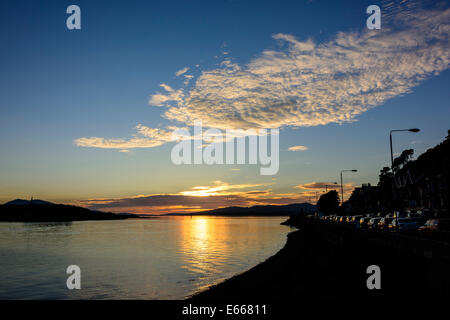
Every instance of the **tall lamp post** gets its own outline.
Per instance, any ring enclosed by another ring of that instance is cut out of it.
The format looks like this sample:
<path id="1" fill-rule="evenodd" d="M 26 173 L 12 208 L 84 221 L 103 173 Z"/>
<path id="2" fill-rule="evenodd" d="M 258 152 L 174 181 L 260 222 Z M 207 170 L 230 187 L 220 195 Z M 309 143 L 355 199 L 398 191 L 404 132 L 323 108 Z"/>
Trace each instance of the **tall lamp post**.
<path id="1" fill-rule="evenodd" d="M 410 129 L 400 129 L 390 130 L 390 143 L 391 161 L 391 168 L 393 171 L 393 160 L 394 162 L 393 154 L 392 137 L 392 133 L 395 132 L 404 132 L 406 131 L 416 133 L 420 131 L 420 129 L 416 128 L 412 128 Z"/>
<path id="2" fill-rule="evenodd" d="M 394 162 L 393 154 L 392 137 L 392 133 L 395 132 L 411 132 L 416 133 L 420 131 L 420 129 L 418 128 L 412 128 L 410 129 L 400 129 L 390 130 L 390 144 L 391 162 L 391 169 L 394 175 L 394 177 L 395 187 L 399 187 L 396 179 L 393 167 L 393 160 Z M 396 213 L 395 217 L 398 222 L 398 216 Z"/>
<path id="3" fill-rule="evenodd" d="M 342 173 L 345 172 L 357 172 L 357 170 L 356 169 L 353 169 L 349 170 L 341 170 L 340 174 L 341 184 L 341 196 L 342 200 L 341 205 L 342 205 L 344 201 L 343 186 L 343 177 Z"/>

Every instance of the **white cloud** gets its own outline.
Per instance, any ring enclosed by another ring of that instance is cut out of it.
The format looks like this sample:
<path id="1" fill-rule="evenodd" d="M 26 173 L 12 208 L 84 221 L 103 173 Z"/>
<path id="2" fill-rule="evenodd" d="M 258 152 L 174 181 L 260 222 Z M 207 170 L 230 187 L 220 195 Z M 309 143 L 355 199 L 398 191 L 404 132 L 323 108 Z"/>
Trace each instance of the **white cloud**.
<path id="1" fill-rule="evenodd" d="M 130 149 L 139 148 L 147 148 L 156 147 L 168 142 L 172 141 L 172 131 L 161 129 L 153 129 L 140 124 L 136 126 L 137 133 L 136 133 L 133 138 L 128 139 L 114 138 L 108 139 L 97 137 L 85 137 L 77 139 L 74 142 L 76 146 L 83 147 L 89 147 L 105 149 L 118 149 L 122 152 L 126 152 Z"/>
<path id="2" fill-rule="evenodd" d="M 292 35 L 276 34 L 272 37 L 286 44 L 286 49 L 275 51 L 266 51 L 246 65 L 239 65 L 226 58 L 220 68 L 203 71 L 197 79 L 194 86 L 184 93 L 183 98 L 175 103 L 163 103 L 168 109 L 165 115 L 168 119 L 190 124 L 196 119 L 202 119 L 205 126 L 220 128 L 269 128 L 285 126 L 312 126 L 355 121 L 356 116 L 394 97 L 408 93 L 423 80 L 448 68 L 450 58 L 449 33 L 450 10 L 423 10 L 415 6 L 414 10 L 396 11 L 392 4 L 389 8 L 395 13 L 384 17 L 382 30 L 364 30 L 360 32 L 338 33 L 334 39 L 324 43 L 316 44 L 310 39 L 301 42 Z"/>
<path id="3" fill-rule="evenodd" d="M 159 85 L 168 92 L 174 92 L 173 88 L 168 85 L 167 85 L 163 83 Z"/>
<path id="4" fill-rule="evenodd" d="M 308 150 L 308 147 L 300 145 L 296 145 L 298 146 L 292 146 L 287 149 L 290 151 L 304 151 Z"/>
<path id="5" fill-rule="evenodd" d="M 442 7 L 438 9 L 424 9 L 418 0 L 400 4 L 390 3 L 382 5 L 383 19 L 381 31 L 364 29 L 360 32 L 340 32 L 329 42 L 317 43 L 310 39 L 302 41 L 289 34 L 275 34 L 273 38 L 285 45 L 278 50 L 266 50 L 245 65 L 236 64 L 227 57 L 218 68 L 206 70 L 193 79 L 192 87 L 173 89 L 165 84 L 160 85 L 166 92 L 153 94 L 148 101 L 150 105 L 166 107 L 165 118 L 190 126 L 197 119 L 202 120 L 204 127 L 223 129 L 276 128 L 285 126 L 304 127 L 356 121 L 358 115 L 393 98 L 411 92 L 413 88 L 432 75 L 436 75 L 448 68 L 450 61 L 450 9 Z M 126 143 L 120 139 L 80 138 L 77 145 L 120 145 Z M 144 145 L 143 141 L 130 139 L 128 143 Z M 176 75 L 181 75 L 189 70 L 183 67 Z"/>
<path id="6" fill-rule="evenodd" d="M 174 89 L 164 83 L 160 85 L 165 90 L 168 92 L 167 94 L 159 93 L 152 95 L 149 101 L 149 104 L 155 106 L 166 106 L 167 104 L 172 102 L 181 103 L 184 101 L 184 96 L 183 89 L 179 89 L 175 91 Z"/>
<path id="7" fill-rule="evenodd" d="M 175 74 L 177 77 L 184 74 L 185 73 L 189 70 L 189 67 L 185 67 L 185 68 L 178 70 Z"/>

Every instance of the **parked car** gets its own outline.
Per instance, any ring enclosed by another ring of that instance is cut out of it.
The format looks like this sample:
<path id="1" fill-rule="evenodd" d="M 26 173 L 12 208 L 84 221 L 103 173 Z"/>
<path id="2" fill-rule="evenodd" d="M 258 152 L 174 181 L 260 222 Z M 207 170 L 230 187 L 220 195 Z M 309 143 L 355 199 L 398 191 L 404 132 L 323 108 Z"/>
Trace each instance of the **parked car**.
<path id="1" fill-rule="evenodd" d="M 424 225 L 419 228 L 419 231 L 424 232 L 435 232 L 450 231 L 450 219 L 429 219 Z"/>
<path id="2" fill-rule="evenodd" d="M 385 231 L 389 229 L 389 225 L 392 221 L 395 218 L 391 217 L 384 217 L 386 218 L 382 218 L 378 223 L 378 229 L 382 230 L 386 230 Z"/>
<path id="3" fill-rule="evenodd" d="M 407 217 L 415 221 L 416 221 L 419 226 L 419 227 L 423 225 L 428 219 L 422 214 L 418 213 L 409 213 Z"/>
<path id="4" fill-rule="evenodd" d="M 422 215 L 418 213 L 408 213 L 408 218 L 413 219 L 417 219 L 422 217 Z"/>
<path id="5" fill-rule="evenodd" d="M 379 221 L 383 218 L 377 217 L 373 218 L 371 218 L 368 223 L 367 225 L 369 229 L 378 229 L 378 225 Z"/>
<path id="6" fill-rule="evenodd" d="M 415 220 L 407 218 L 400 218 L 396 219 L 393 219 L 388 228 L 392 231 L 414 231 L 418 230 L 419 226 L 417 222 Z"/>
<path id="7" fill-rule="evenodd" d="M 396 211 L 395 213 L 394 211 L 393 218 L 407 218 L 408 216 L 408 212 L 402 211 Z"/>
<path id="8" fill-rule="evenodd" d="M 360 217 L 359 223 L 361 228 L 367 228 L 369 221 L 373 218 L 367 217 L 362 217 L 361 219 Z"/>

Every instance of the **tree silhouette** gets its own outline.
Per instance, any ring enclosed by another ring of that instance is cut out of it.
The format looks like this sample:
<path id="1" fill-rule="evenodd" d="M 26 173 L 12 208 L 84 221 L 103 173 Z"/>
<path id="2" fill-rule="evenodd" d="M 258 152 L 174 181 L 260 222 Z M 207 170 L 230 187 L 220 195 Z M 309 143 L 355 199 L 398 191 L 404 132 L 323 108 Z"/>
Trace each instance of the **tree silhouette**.
<path id="1" fill-rule="evenodd" d="M 317 203 L 317 209 L 327 215 L 331 214 L 336 211 L 339 205 L 339 200 L 338 193 L 334 190 L 332 190 L 327 193 L 322 195 L 321 195 Z"/>
<path id="2" fill-rule="evenodd" d="M 389 187 L 392 183 L 393 173 L 392 175 L 391 171 L 389 167 L 384 167 L 384 168 L 380 170 L 380 172 L 378 186 L 382 187 L 388 185 Z"/>
<path id="3" fill-rule="evenodd" d="M 412 157 L 414 153 L 414 150 L 412 149 L 406 149 L 408 150 L 404 150 L 399 157 L 395 158 L 393 162 L 393 168 L 391 168 L 395 171 L 397 171 L 407 163 L 409 162 L 409 161 Z"/>
<path id="4" fill-rule="evenodd" d="M 394 175 L 389 167 L 384 167 L 384 168 L 380 170 L 378 186 L 379 188 L 379 200 L 382 207 L 386 208 L 391 206 L 393 198 Z"/>

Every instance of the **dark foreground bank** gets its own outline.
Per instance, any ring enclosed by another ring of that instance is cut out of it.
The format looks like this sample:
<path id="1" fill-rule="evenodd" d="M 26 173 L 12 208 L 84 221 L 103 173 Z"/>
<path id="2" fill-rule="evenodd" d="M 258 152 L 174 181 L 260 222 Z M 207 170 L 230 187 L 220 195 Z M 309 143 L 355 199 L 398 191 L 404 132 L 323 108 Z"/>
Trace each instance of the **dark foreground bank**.
<path id="1" fill-rule="evenodd" d="M 420 301 L 446 298 L 450 297 L 450 246 L 445 243 L 406 235 L 370 232 L 317 221 L 305 220 L 300 225 L 290 222 L 301 229 L 289 234 L 286 245 L 275 255 L 248 271 L 232 278 L 190 298 L 191 302 L 210 301 L 283 301 L 295 299 L 316 301 L 388 301 L 411 300 Z M 366 282 L 368 278 L 367 266 L 378 265 L 381 271 L 381 290 L 368 290 Z"/>

